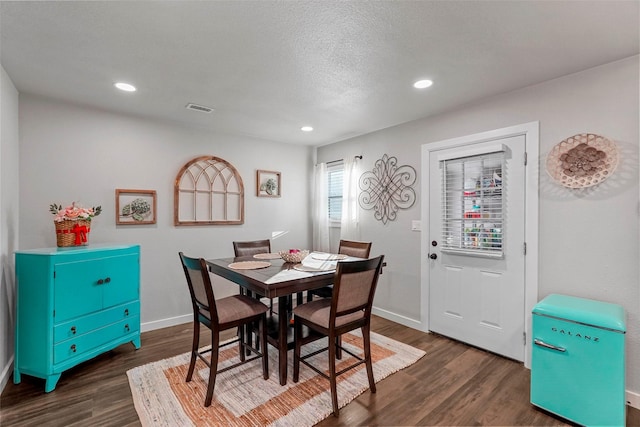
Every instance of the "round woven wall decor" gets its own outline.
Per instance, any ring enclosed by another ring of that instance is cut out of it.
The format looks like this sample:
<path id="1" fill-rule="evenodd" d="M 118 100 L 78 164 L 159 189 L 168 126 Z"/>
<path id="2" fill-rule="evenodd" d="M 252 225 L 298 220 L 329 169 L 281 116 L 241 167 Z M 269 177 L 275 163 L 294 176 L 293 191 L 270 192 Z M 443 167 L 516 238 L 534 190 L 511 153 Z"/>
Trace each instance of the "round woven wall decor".
<path id="1" fill-rule="evenodd" d="M 552 178 L 563 186 L 571 188 L 583 188 L 596 185 L 608 178 L 614 171 L 618 163 L 618 154 L 616 144 L 607 138 L 599 135 L 586 133 L 572 136 L 558 143 L 549 153 L 546 161 L 547 171 Z"/>

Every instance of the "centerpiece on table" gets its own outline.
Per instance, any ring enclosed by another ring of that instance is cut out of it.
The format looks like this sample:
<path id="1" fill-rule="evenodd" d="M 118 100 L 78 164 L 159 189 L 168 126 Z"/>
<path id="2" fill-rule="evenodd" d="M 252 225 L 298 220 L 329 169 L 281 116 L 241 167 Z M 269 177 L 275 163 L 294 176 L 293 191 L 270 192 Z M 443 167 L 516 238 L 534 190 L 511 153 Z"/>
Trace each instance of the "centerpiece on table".
<path id="1" fill-rule="evenodd" d="M 279 254 L 284 261 L 290 263 L 301 263 L 304 258 L 309 255 L 309 251 L 307 250 L 291 249 L 287 251 L 279 251 Z"/>
<path id="2" fill-rule="evenodd" d="M 101 211 L 101 206 L 86 208 L 82 207 L 74 201 L 70 206 L 64 207 L 55 203 L 50 205 L 49 211 L 54 215 L 54 224 L 56 229 L 57 245 L 59 247 L 79 246 L 88 244 L 88 237 L 90 230 L 91 221 L 93 217 L 100 215 Z"/>

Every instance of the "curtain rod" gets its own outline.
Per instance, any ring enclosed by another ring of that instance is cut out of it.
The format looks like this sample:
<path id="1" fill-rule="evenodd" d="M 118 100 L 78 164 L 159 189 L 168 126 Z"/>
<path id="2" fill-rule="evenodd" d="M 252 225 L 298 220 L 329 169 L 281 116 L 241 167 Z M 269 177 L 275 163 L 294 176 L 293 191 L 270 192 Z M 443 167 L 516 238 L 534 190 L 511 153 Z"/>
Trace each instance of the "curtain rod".
<path id="1" fill-rule="evenodd" d="M 335 163 L 344 161 L 344 159 L 337 159 L 332 161 L 326 162 L 327 165 Z M 357 155 L 353 157 L 356 158 L 361 159 L 364 157 L 361 155 Z"/>

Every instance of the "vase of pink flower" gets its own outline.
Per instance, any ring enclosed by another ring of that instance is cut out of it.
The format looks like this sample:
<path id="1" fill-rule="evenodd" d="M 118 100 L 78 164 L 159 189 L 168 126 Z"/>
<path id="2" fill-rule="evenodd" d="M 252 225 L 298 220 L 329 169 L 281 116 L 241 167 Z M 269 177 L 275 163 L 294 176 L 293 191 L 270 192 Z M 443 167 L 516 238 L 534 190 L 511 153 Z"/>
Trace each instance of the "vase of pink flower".
<path id="1" fill-rule="evenodd" d="M 101 206 L 89 208 L 84 208 L 74 201 L 71 205 L 64 207 L 55 203 L 50 205 L 50 211 L 54 216 L 54 223 L 56 230 L 57 247 L 81 246 L 88 244 L 88 238 L 90 230 L 91 221 L 93 217 L 100 215 L 101 211 Z"/>

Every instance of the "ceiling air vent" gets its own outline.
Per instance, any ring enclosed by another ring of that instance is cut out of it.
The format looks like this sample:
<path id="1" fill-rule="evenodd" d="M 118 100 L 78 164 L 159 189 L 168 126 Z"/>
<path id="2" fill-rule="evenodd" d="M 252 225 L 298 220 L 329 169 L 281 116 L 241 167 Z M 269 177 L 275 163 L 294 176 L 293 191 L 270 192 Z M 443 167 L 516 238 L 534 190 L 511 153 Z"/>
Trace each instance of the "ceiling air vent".
<path id="1" fill-rule="evenodd" d="M 185 108 L 192 110 L 197 111 L 204 113 L 211 113 L 215 110 L 212 108 L 208 107 L 191 103 L 188 103 Z"/>

